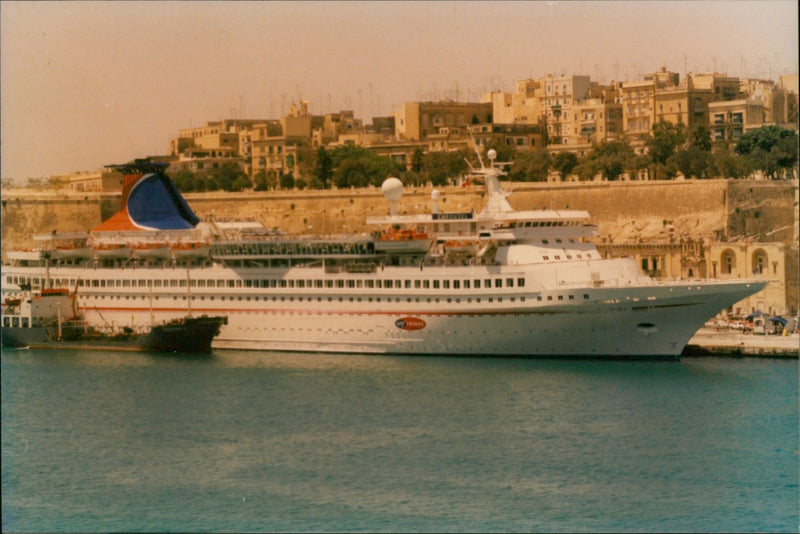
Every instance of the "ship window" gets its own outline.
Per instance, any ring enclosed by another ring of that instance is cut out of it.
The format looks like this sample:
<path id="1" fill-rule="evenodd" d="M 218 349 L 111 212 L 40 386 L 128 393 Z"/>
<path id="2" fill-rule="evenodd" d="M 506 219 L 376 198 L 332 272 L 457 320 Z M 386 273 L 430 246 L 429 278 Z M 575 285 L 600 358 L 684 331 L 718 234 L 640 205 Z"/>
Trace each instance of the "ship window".
<path id="1" fill-rule="evenodd" d="M 420 289 L 421 287 L 421 281 L 419 280 L 415 280 L 414 283 L 414 288 L 416 289 Z"/>
<path id="2" fill-rule="evenodd" d="M 450 287 L 450 281 L 448 280 L 444 280 L 443 283 L 443 289 L 449 289 Z"/>
<path id="3" fill-rule="evenodd" d="M 514 286 L 514 282 L 513 278 L 507 278 L 506 281 L 506 287 L 512 287 Z"/>
<path id="4" fill-rule="evenodd" d="M 554 257 L 555 260 L 559 260 L 562 258 L 558 255 L 557 255 L 555 256 Z"/>
<path id="5" fill-rule="evenodd" d="M 297 280 L 296 285 L 299 288 L 304 288 L 305 285 L 304 280 Z"/>
<path id="6" fill-rule="evenodd" d="M 7 327 L 10 326 L 10 318 L 8 317 L 4 317 L 3 325 Z M 7 280 L 8 282 L 8 277 Z"/>
<path id="7" fill-rule="evenodd" d="M 336 283 L 336 287 L 339 288 L 343 288 L 344 286 L 344 281 L 342 280 L 337 280 Z"/>
<path id="8" fill-rule="evenodd" d="M 430 287 L 430 281 L 428 280 L 423 280 L 423 288 L 425 289 L 429 289 Z"/>
<path id="9" fill-rule="evenodd" d="M 315 280 L 315 287 L 318 288 L 322 288 L 323 286 L 323 281 L 321 280 Z"/>
<path id="10" fill-rule="evenodd" d="M 453 289 L 460 289 L 460 281 L 458 280 L 454 280 L 453 283 Z"/>
<path id="11" fill-rule="evenodd" d="M 480 289 L 481 285 L 481 283 L 480 279 L 476 279 L 472 282 L 474 282 L 474 288 L 476 289 Z"/>
<path id="12" fill-rule="evenodd" d="M 549 256 L 543 256 L 543 260 L 548 261 L 549 261 Z"/>
<path id="13" fill-rule="evenodd" d="M 569 260 L 573 259 L 572 258 L 572 256 L 570 255 L 566 255 L 566 258 Z"/>
<path id="14" fill-rule="evenodd" d="M 138 286 L 140 287 L 144 287 L 146 286 L 148 281 L 144 280 L 139 280 L 138 282 Z M 194 285 L 194 280 L 192 280 L 192 284 Z"/>
<path id="15" fill-rule="evenodd" d="M 499 288 L 502 287 L 502 279 L 498 279 L 500 278 L 496 279 L 495 280 L 495 285 L 494 283 L 495 288 Z"/>
<path id="16" fill-rule="evenodd" d="M 440 286 L 439 280 L 434 280 L 433 283 L 433 287 L 434 289 L 438 289 Z"/>
<path id="17" fill-rule="evenodd" d="M 559 295 L 558 298 L 559 301 L 563 301 L 564 299 L 563 300 L 563 295 Z"/>
<path id="18" fill-rule="evenodd" d="M 583 297 L 585 300 L 588 299 L 589 299 L 589 295 L 588 294 L 584 294 Z"/>
<path id="19" fill-rule="evenodd" d="M 556 239 L 556 243 L 562 243 L 562 239 Z"/>
<path id="20" fill-rule="evenodd" d="M 253 287 L 253 281 L 248 279 L 249 280 L 245 280 L 245 287 L 249 288 L 252 287 Z"/>
<path id="21" fill-rule="evenodd" d="M 187 285 L 187 280 L 180 280 L 180 284 L 179 282 L 180 287 L 186 287 Z"/>
<path id="22" fill-rule="evenodd" d="M 404 283 L 404 288 L 408 289 L 411 288 L 411 281 L 409 280 L 405 280 Z"/>
<path id="23" fill-rule="evenodd" d="M 242 281 L 241 279 L 237 279 L 235 282 L 235 287 L 242 287 Z"/>
<path id="24" fill-rule="evenodd" d="M 484 282 L 483 287 L 486 288 L 491 288 L 491 279 L 485 279 Z"/>
<path id="25" fill-rule="evenodd" d="M 355 286 L 355 281 L 353 280 L 347 280 L 347 287 L 350 288 L 354 288 Z"/>
<path id="26" fill-rule="evenodd" d="M 325 283 L 325 287 L 328 288 L 332 288 L 333 286 L 333 280 L 326 280 Z"/>
<path id="27" fill-rule="evenodd" d="M 398 289 L 400 289 L 402 287 L 401 280 L 395 280 L 394 287 Z"/>
<path id="28" fill-rule="evenodd" d="M 574 300 L 574 295 L 570 294 L 569 296 L 569 300 Z"/>
<path id="29" fill-rule="evenodd" d="M 525 283 L 525 278 L 518 278 L 517 281 L 517 286 L 520 287 L 524 287 Z"/>
<path id="30" fill-rule="evenodd" d="M 464 280 L 463 283 L 463 287 L 466 289 L 470 289 L 470 280 Z"/>
<path id="31" fill-rule="evenodd" d="M 548 296 L 547 299 L 547 301 L 551 301 L 553 300 L 552 296 Z"/>
<path id="32" fill-rule="evenodd" d="M 197 287 L 205 287 L 206 283 L 206 281 L 202 279 L 198 280 L 197 281 Z"/>

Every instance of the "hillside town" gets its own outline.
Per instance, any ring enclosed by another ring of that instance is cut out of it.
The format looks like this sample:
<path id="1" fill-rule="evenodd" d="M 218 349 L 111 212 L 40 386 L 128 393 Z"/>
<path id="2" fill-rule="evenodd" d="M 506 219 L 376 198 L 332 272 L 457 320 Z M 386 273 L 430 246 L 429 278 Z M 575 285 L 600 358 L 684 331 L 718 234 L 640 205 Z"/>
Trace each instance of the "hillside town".
<path id="1" fill-rule="evenodd" d="M 797 143 L 798 74 L 781 75 L 778 81 L 735 77 L 717 73 L 681 75 L 663 68 L 638 80 L 601 84 L 584 75 L 554 75 L 517 81 L 515 92 L 494 91 L 483 95 L 480 102 L 439 101 L 435 102 L 406 102 L 390 116 L 374 117 L 369 124 L 349 110 L 312 115 L 308 101 L 292 102 L 283 118 L 258 119 L 240 118 L 210 121 L 199 127 L 180 128 L 176 138 L 169 139 L 166 154 L 157 158 L 170 163 L 170 172 L 182 190 L 298 189 L 378 185 L 389 173 L 400 174 L 405 182 L 440 184 L 462 175 L 466 169 L 463 158 L 470 155 L 474 146 L 495 148 L 501 156 L 516 157 L 510 179 L 518 181 L 601 180 L 641 180 L 683 177 L 687 178 L 796 177 L 796 160 L 737 165 L 735 146 L 744 134 L 768 127 L 775 131 L 796 133 L 787 140 L 790 147 Z M 354 170 L 376 175 L 364 183 L 343 173 L 334 178 L 325 159 L 338 148 L 340 158 L 366 153 L 373 168 Z M 107 176 L 104 186 L 102 171 L 90 171 L 50 178 L 75 190 L 115 189 L 114 176 Z M 215 185 L 212 178 L 224 168 L 234 176 Z"/>

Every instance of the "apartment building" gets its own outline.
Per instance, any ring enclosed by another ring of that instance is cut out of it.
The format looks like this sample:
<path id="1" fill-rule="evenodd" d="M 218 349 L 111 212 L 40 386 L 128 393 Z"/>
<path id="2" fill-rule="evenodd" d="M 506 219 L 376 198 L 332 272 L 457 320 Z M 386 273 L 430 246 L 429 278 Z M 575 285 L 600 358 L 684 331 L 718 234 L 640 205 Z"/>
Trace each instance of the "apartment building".
<path id="1" fill-rule="evenodd" d="M 442 102 L 406 102 L 401 109 L 395 112 L 395 134 L 398 141 L 426 140 L 428 136 L 440 133 L 441 129 L 445 128 L 464 127 L 471 124 L 492 123 L 493 119 L 492 111 L 493 107 L 491 102 L 471 103 L 464 103 L 449 101 Z"/>
<path id="2" fill-rule="evenodd" d="M 546 75 L 544 79 L 544 117 L 545 127 L 548 138 L 548 144 L 569 144 L 570 140 L 574 142 L 573 133 L 575 128 L 574 107 L 575 102 L 586 99 L 591 85 L 590 76 L 560 76 Z"/>
<path id="3" fill-rule="evenodd" d="M 713 141 L 735 141 L 745 132 L 751 129 L 761 127 L 765 122 L 765 111 L 761 100 L 757 98 L 751 98 L 726 101 L 711 102 L 708 106 L 709 121 L 708 125 Z"/>
<path id="4" fill-rule="evenodd" d="M 238 153 L 239 149 L 239 132 L 249 130 L 253 125 L 265 121 L 256 119 L 226 119 L 219 121 L 208 122 L 203 126 L 195 128 L 180 129 L 178 137 L 169 140 L 169 146 L 168 155 L 176 157 L 188 148 L 217 149 L 224 148 L 231 148 Z"/>

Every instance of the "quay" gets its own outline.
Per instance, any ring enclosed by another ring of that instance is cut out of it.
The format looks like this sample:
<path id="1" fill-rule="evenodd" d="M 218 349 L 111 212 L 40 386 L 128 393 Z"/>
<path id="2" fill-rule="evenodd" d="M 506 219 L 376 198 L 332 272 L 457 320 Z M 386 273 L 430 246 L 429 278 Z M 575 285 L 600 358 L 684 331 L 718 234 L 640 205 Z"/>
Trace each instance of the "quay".
<path id="1" fill-rule="evenodd" d="M 711 356 L 727 356 L 777 358 L 797 358 L 800 354 L 800 334 L 796 333 L 788 335 L 760 335 L 749 333 L 745 334 L 737 331 L 717 331 L 713 328 L 703 327 L 690 340 L 682 353 L 682 357 Z"/>

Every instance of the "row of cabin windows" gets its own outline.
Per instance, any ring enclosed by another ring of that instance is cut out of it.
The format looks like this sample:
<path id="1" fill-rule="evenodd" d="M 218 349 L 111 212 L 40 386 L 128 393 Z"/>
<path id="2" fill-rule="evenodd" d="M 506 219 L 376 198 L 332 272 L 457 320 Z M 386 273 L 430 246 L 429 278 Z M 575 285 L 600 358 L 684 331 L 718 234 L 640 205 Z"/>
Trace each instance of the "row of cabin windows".
<path id="1" fill-rule="evenodd" d="M 223 301 L 302 302 L 349 302 L 390 303 L 394 302 L 421 303 L 439 303 L 443 301 L 450 303 L 474 303 L 483 303 L 482 297 L 469 297 L 464 299 L 456 297 L 395 297 L 336 297 L 268 296 L 200 296 L 192 295 L 188 297 L 193 301 L 213 301 L 217 300 Z M 129 297 L 117 295 L 101 295 L 92 298 L 96 300 L 134 300 L 138 299 L 145 300 L 150 297 L 142 295 Z M 157 301 L 162 298 L 176 300 L 187 300 L 187 295 L 167 297 L 153 296 L 153 300 Z M 488 297 L 485 302 L 492 303 L 504 303 L 504 297 Z M 509 302 L 526 301 L 526 296 L 519 297 L 506 297 Z M 547 301 L 553 301 L 552 297 L 548 297 Z M 569 300 L 574 300 L 572 295 Z M 541 296 L 537 300 L 542 301 Z M 562 296 L 557 300 L 563 300 Z"/>
<path id="2" fill-rule="evenodd" d="M 196 296 L 192 295 L 191 300 L 196 301 L 213 300 L 226 301 L 241 301 L 304 302 L 324 302 L 374 302 L 378 303 L 385 302 L 389 303 L 396 302 L 418 303 L 422 302 L 431 303 L 439 303 L 443 300 L 449 303 L 461 303 L 463 299 L 455 297 L 428 298 L 414 297 L 397 298 L 365 297 L 327 297 L 261 296 Z M 575 294 L 567 295 L 551 295 L 546 297 L 538 296 L 536 302 L 551 301 L 575 300 Z M 96 298 L 101 299 L 118 300 L 126 298 L 119 295 L 97 296 Z M 487 302 L 491 303 L 496 302 L 500 303 L 504 302 L 504 297 L 488 297 Z M 475 303 L 482 303 L 482 297 L 475 297 Z M 516 302 L 517 297 L 508 297 L 510 302 Z M 473 303 L 473 298 L 466 298 L 465 303 Z M 187 296 L 172 297 L 172 298 L 186 300 Z M 583 294 L 583 300 L 589 300 L 589 294 Z M 520 302 L 526 302 L 526 296 L 519 297 Z M 148 298 L 142 295 L 138 297 L 143 300 Z M 160 296 L 155 296 L 153 300 L 159 300 Z"/>
<path id="3" fill-rule="evenodd" d="M 248 288 L 323 288 L 413 289 L 476 289 L 525 287 L 524 277 L 509 278 L 488 278 L 484 279 L 442 280 L 371 280 L 324 280 L 246 279 L 207 280 L 203 279 L 137 280 L 123 279 L 111 280 L 101 279 L 85 280 L 81 279 L 77 281 L 78 287 L 93 287 L 97 288 L 116 287 L 160 287 L 183 288 L 187 287 Z M 30 284 L 37 286 L 43 283 L 42 279 L 8 275 L 6 281 L 10 284 Z M 54 278 L 52 282 L 55 287 L 75 286 L 76 280 Z"/>

